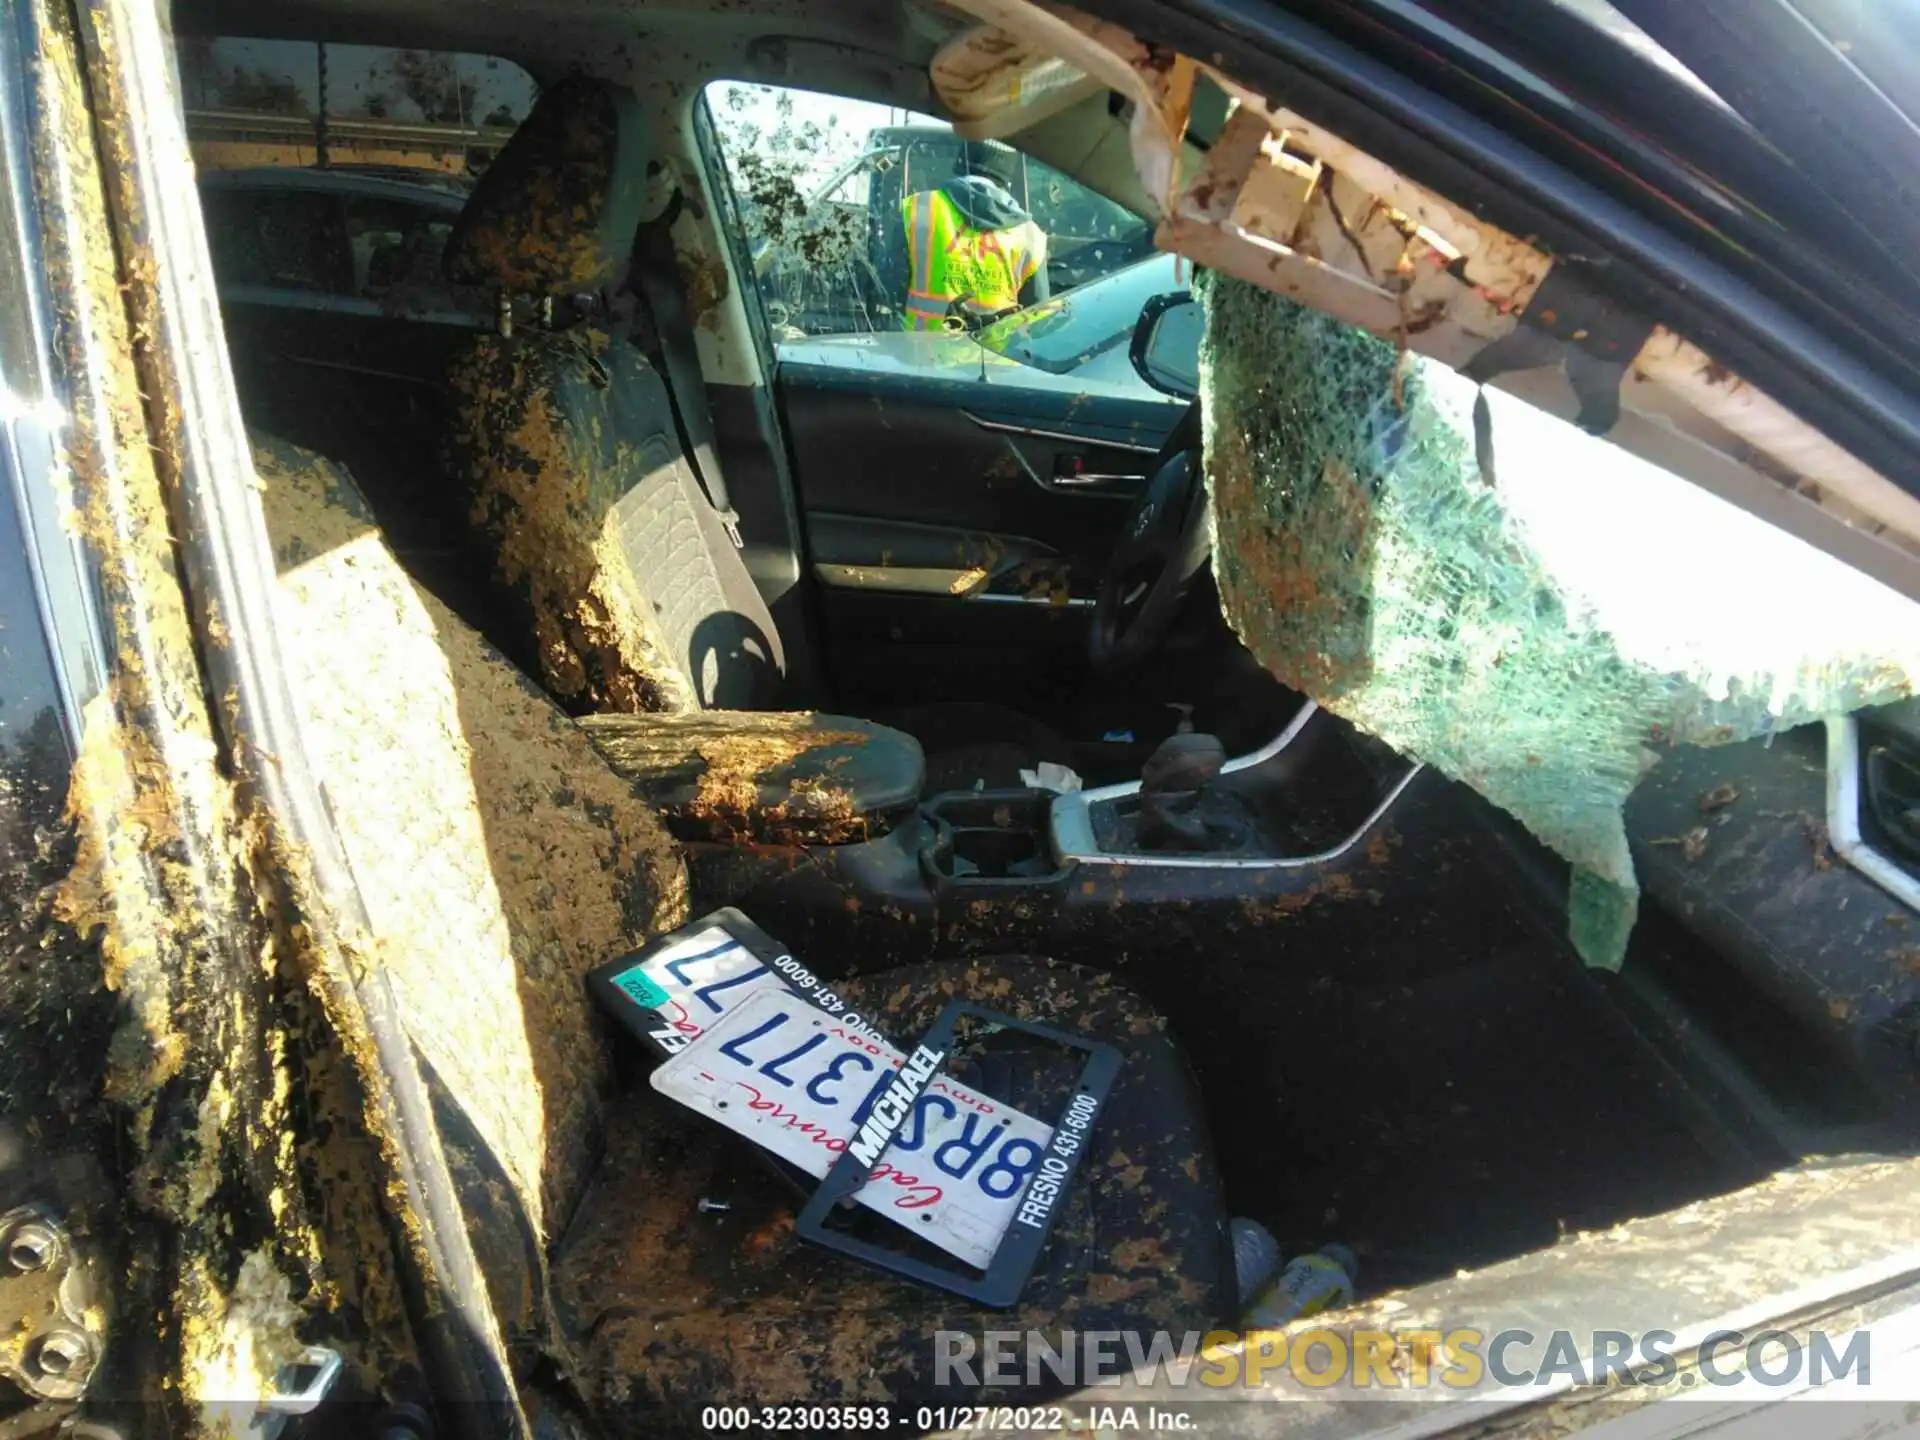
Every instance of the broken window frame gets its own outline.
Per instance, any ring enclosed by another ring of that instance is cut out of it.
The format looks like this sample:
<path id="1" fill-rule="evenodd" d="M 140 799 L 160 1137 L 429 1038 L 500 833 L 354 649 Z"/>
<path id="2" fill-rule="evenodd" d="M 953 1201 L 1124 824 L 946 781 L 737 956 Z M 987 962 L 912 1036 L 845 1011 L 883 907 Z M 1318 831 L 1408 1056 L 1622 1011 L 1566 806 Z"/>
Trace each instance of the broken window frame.
<path id="1" fill-rule="evenodd" d="M 1407 178 L 1280 100 L 1260 94 L 1209 64 L 1152 47 L 1123 28 L 1062 6 L 1019 0 L 957 0 L 984 24 L 949 41 L 932 63 L 934 84 L 967 132 L 1006 134 L 1109 88 L 1127 102 L 1134 165 L 1161 214 L 1158 244 L 1205 264 L 1287 293 L 1415 351 L 1463 369 L 1524 325 L 1540 332 L 1549 355 L 1573 369 L 1592 359 L 1619 372 L 1617 413 L 1603 416 L 1611 442 L 1715 492 L 1911 596 L 1920 596 L 1920 498 L 1856 456 L 1674 327 L 1649 319 L 1597 336 L 1576 316 L 1563 324 L 1564 295 L 1595 312 L 1610 303 L 1590 289 L 1590 267 L 1556 257 Z M 1590 407 L 1542 363 L 1493 375 L 1489 381 L 1562 418 L 1597 420 Z M 1202 75 L 1239 103 L 1226 128 L 1194 167 L 1182 142 Z M 1303 153 L 1324 169 L 1309 180 L 1292 160 Z M 1612 343 L 1612 353 L 1593 356 L 1589 342 Z"/>

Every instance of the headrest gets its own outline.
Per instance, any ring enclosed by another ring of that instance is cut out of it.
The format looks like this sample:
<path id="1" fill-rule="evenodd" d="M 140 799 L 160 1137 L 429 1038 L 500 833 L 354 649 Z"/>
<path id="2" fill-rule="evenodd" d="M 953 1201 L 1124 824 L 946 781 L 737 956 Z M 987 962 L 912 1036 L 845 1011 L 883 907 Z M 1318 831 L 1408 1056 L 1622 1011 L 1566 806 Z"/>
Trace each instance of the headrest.
<path id="1" fill-rule="evenodd" d="M 625 273 L 644 202 L 645 141 L 637 102 L 631 91 L 593 78 L 569 77 L 547 88 L 469 196 L 449 239 L 444 261 L 447 276 L 457 284 L 499 286 L 518 294 L 554 295 L 580 293 L 614 283 Z"/>

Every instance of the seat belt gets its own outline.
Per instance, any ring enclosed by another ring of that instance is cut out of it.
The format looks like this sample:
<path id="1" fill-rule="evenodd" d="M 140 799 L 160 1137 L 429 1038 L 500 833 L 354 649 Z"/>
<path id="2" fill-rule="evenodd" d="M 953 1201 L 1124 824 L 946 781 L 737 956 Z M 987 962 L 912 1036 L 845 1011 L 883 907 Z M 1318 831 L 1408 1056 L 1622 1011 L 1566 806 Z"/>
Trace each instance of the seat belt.
<path id="1" fill-rule="evenodd" d="M 744 549 L 737 512 L 732 507 L 714 441 L 710 401 L 695 342 L 670 230 L 684 203 L 678 188 L 659 218 L 641 225 L 636 236 L 634 282 L 650 313 L 659 354 L 671 393 L 670 397 L 694 473 L 736 549 Z"/>

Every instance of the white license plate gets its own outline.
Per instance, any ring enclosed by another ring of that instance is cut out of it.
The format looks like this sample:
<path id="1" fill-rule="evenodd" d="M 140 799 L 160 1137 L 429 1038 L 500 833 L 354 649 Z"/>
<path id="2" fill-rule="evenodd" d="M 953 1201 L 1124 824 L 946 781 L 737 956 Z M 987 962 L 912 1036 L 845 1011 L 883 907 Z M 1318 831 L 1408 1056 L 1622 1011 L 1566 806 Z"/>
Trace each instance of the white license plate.
<path id="1" fill-rule="evenodd" d="M 710 927 L 686 937 L 645 961 L 615 975 L 612 982 L 640 1005 L 658 1012 L 661 1026 L 651 1036 L 665 1051 L 676 1052 L 701 1037 L 712 1021 L 743 1000 L 762 991 L 788 992 L 789 986 L 744 945 L 723 929 Z"/>
<path id="2" fill-rule="evenodd" d="M 814 1177 L 823 1177 L 855 1131 L 864 1104 L 904 1062 L 901 1053 L 869 1032 L 850 1026 L 783 988 L 757 991 L 708 1020 L 698 1041 L 670 1056 L 650 1077 L 655 1090 L 725 1125 Z M 1051 1127 L 942 1076 L 921 1096 L 855 1199 L 866 1206 L 977 1268 L 986 1269 L 1052 1133 Z"/>
<path id="3" fill-rule="evenodd" d="M 611 982 L 642 1007 L 652 1009 L 662 1018 L 650 1035 L 664 1053 L 674 1053 L 698 1039 L 718 1017 L 751 996 L 765 991 L 797 992 L 838 1017 L 851 1028 L 885 1041 L 855 1012 L 849 1011 L 829 986 L 784 952 L 770 965 L 726 930 L 714 925 L 683 938 L 636 965 L 613 976 Z"/>

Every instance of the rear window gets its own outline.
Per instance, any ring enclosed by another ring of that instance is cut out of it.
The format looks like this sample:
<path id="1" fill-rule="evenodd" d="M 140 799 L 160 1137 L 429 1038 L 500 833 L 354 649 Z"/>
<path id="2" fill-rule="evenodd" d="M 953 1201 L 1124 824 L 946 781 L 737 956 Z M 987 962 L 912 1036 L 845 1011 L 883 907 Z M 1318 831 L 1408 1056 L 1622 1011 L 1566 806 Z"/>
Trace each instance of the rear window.
<path id="1" fill-rule="evenodd" d="M 351 266 L 353 293 L 377 300 L 398 286 L 439 282 L 443 256 L 457 212 L 384 197 L 348 194 L 341 201 Z"/>
<path id="2" fill-rule="evenodd" d="M 234 191 L 213 189 L 203 197 L 215 274 L 223 285 L 330 294 L 349 294 L 352 276 L 336 198 L 324 193 L 269 189 Z"/>
<path id="3" fill-rule="evenodd" d="M 502 58 L 456 52 L 229 37 L 180 39 L 180 72 L 189 139 L 197 166 L 217 282 L 228 299 L 245 290 L 250 302 L 326 309 L 343 300 L 417 318 L 485 314 L 485 296 L 445 283 L 441 259 L 464 198 L 534 103 L 538 88 L 524 69 Z"/>
<path id="4" fill-rule="evenodd" d="M 532 107 L 538 87 L 525 70 L 503 58 L 455 52 L 223 36 L 179 38 L 178 47 L 182 93 L 192 153 L 201 171 L 277 166 L 332 166 L 410 174 L 426 183 L 464 185 L 481 172 Z"/>

